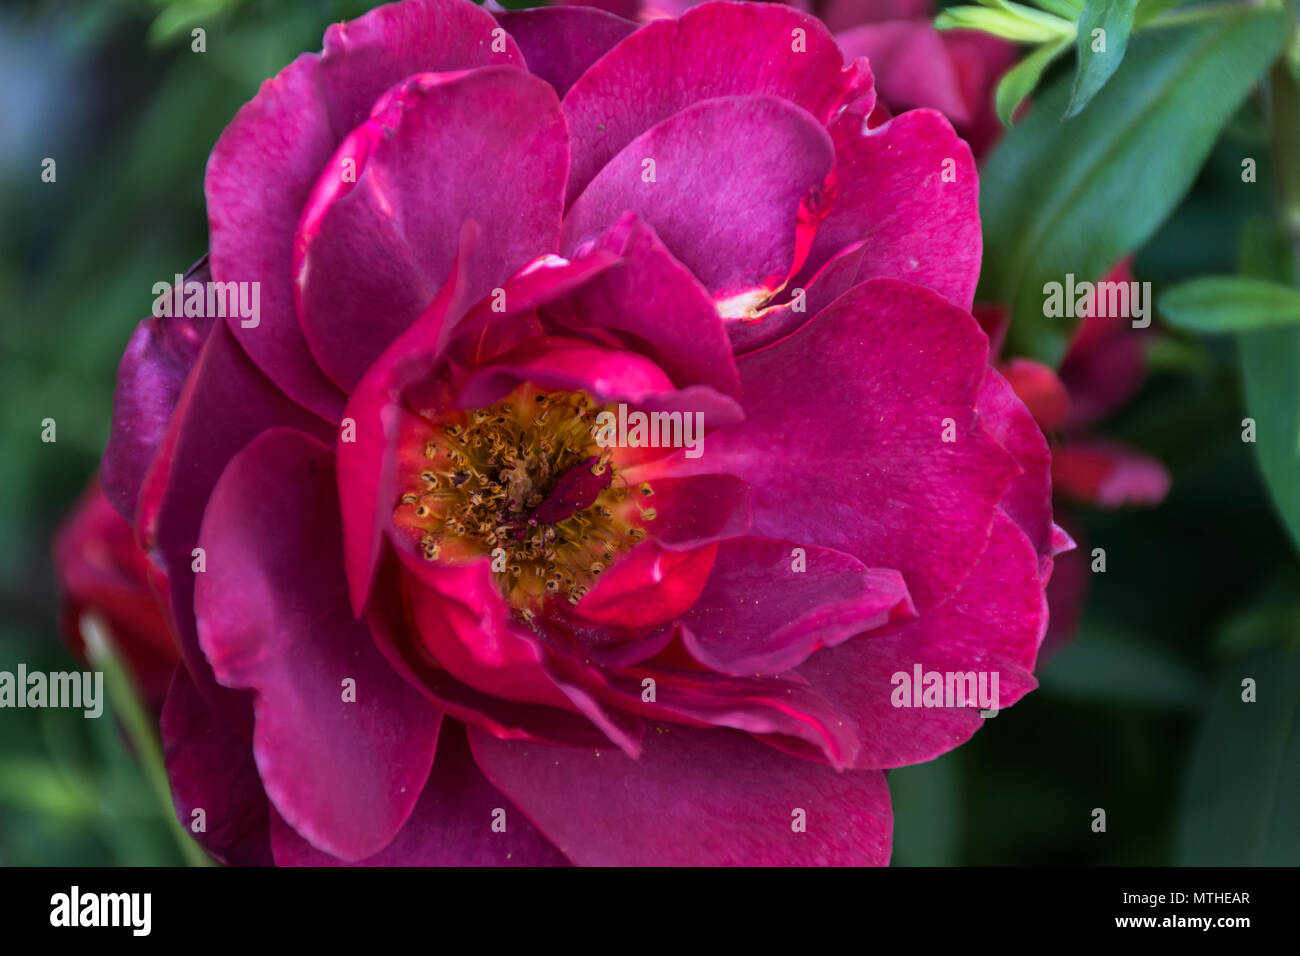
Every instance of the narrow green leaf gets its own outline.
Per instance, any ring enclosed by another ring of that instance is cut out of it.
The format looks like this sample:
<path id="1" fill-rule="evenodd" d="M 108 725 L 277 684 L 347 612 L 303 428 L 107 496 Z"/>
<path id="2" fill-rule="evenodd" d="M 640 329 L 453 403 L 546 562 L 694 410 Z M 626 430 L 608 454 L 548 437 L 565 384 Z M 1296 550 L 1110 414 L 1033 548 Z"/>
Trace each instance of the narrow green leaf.
<path id="1" fill-rule="evenodd" d="M 1075 319 L 1045 317 L 1043 285 L 1073 273 L 1078 281 L 1097 279 L 1121 257 L 1144 244 L 1186 193 L 1220 132 L 1280 50 L 1286 35 L 1286 17 L 1278 11 L 1244 8 L 1210 23 L 1164 28 L 1132 37 L 1130 54 L 1094 100 L 1092 107 L 1067 124 L 1059 122 L 1070 93 L 1069 79 L 1054 84 L 990 156 L 981 175 L 981 211 L 985 229 L 985 265 L 980 298 L 1009 304 L 1012 314 L 1008 351 L 1056 365 L 1074 328 Z"/>
<path id="2" fill-rule="evenodd" d="M 1026 97 L 1032 94 L 1047 66 L 1069 47 L 1071 38 L 1065 37 L 1055 42 L 1041 46 L 1004 75 L 996 88 L 995 101 L 998 115 L 1003 124 L 1010 128 L 1014 114 Z"/>
<path id="3" fill-rule="evenodd" d="M 1015 12 L 1005 10 L 1000 6 L 996 10 L 978 6 L 954 6 L 943 11 L 936 17 L 934 24 L 937 29 L 967 29 L 976 30 L 1017 42 L 1040 43 L 1053 40 L 1061 35 L 1061 30 L 1052 24 L 1047 24 L 1037 19 L 1028 19 Z M 1065 23 L 1058 20 L 1056 24 Z"/>
<path id="4" fill-rule="evenodd" d="M 1253 449 L 1274 504 L 1291 535 L 1293 543 L 1300 550 L 1300 461 L 1297 457 L 1297 437 L 1300 433 L 1300 327 L 1286 326 L 1259 330 L 1236 341 L 1245 394 L 1246 413 L 1253 425 Z M 1264 279 L 1284 280 L 1292 276 L 1288 245 L 1269 223 L 1253 219 L 1244 230 L 1238 268 L 1243 275 Z"/>
<path id="5" fill-rule="evenodd" d="M 1184 0 L 1139 0 L 1135 17 L 1135 27 L 1140 28 L 1166 11 L 1179 5 Z"/>
<path id="6" fill-rule="evenodd" d="M 1213 276 L 1193 279 L 1173 287 L 1162 297 L 1159 307 L 1166 320 L 1176 327 L 1199 332 L 1248 332 L 1256 329 L 1300 323 L 1300 292 L 1288 286 L 1268 280 L 1230 276 L 1224 277 Z"/>
<path id="7" fill-rule="evenodd" d="M 1294 797 L 1300 790 L 1300 650 L 1274 648 L 1224 665 L 1193 751 L 1184 796 L 1178 836 L 1178 862 L 1182 865 L 1300 865 L 1300 804 Z M 1243 701 L 1243 680 L 1254 681 L 1255 702 Z"/>
<path id="8" fill-rule="evenodd" d="M 1124 58 L 1133 24 L 1137 0 L 1087 0 L 1078 24 L 1077 35 L 1078 64 L 1070 101 L 1065 114 L 1066 118 L 1074 117 L 1087 105 L 1112 76 Z"/>
<path id="9" fill-rule="evenodd" d="M 116 652 L 106 625 L 97 614 L 87 613 L 80 619 L 80 632 L 86 647 L 87 658 L 92 666 L 104 672 L 106 689 L 111 703 L 125 730 L 141 763 L 147 779 L 165 813 L 169 828 L 188 865 L 196 866 L 214 865 L 202 849 L 181 826 L 172 809 L 172 798 L 161 747 L 153 723 L 134 688 L 132 677 Z"/>
<path id="10" fill-rule="evenodd" d="M 1051 14 L 1073 23 L 1077 20 L 1081 13 L 1082 5 L 1068 0 L 1037 0 L 1038 5 Z"/>

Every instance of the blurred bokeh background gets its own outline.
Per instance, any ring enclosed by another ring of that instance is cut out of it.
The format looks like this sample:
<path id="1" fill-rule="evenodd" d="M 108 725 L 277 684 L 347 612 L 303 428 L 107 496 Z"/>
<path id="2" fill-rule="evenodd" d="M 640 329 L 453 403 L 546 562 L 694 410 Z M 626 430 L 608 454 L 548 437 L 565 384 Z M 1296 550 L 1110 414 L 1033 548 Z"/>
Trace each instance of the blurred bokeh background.
<path id="1" fill-rule="evenodd" d="M 1089 543 L 1107 549 L 1108 571 L 1091 576 L 1091 593 L 1077 637 L 1040 667 L 1041 688 L 984 728 L 970 744 L 930 764 L 894 772 L 895 864 L 1139 864 L 1300 863 L 1300 599 L 1295 552 L 1259 476 L 1252 445 L 1242 442 L 1243 392 L 1233 342 L 1166 333 L 1152 340 L 1149 380 L 1137 400 L 1103 429 L 1166 462 L 1174 481 L 1164 505 L 1147 510 L 1072 510 Z M 116 365 L 135 324 L 151 308 L 153 284 L 183 271 L 206 250 L 203 167 L 218 133 L 257 86 L 303 50 L 318 49 L 324 27 L 370 7 L 365 0 L 101 0 L 0 5 L 0 487 L 0 670 L 77 667 L 56 629 L 57 588 L 50 555 L 52 534 L 93 473 L 107 438 Z M 0 710 L 0 865 L 182 863 L 164 807 L 114 717 L 85 721 L 76 710 Z M 1232 271 L 1244 221 L 1269 209 L 1266 187 L 1243 199 L 1239 156 L 1261 156 L 1260 182 L 1268 182 L 1263 121 L 1253 98 L 1232 122 L 1185 202 L 1136 258 L 1136 277 L 1161 287 L 1188 275 Z M 1258 704 L 1232 706 L 1244 676 L 1260 682 Z M 206 29 L 206 53 L 191 52 L 190 28 Z M 57 159 L 57 181 L 41 180 L 43 158 Z M 1106 833 L 1090 829 L 1096 807 L 1107 810 Z M 57 422 L 57 442 L 41 442 L 46 417 Z"/>

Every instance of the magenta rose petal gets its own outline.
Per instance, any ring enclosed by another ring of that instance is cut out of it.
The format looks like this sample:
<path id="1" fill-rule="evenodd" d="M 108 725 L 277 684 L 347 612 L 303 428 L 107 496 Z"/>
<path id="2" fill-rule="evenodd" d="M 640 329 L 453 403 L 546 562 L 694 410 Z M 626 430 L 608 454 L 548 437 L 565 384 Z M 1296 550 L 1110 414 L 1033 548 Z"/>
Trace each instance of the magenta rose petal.
<path id="1" fill-rule="evenodd" d="M 549 306 L 548 317 L 552 323 L 576 331 L 608 330 L 628 339 L 628 344 L 654 360 L 678 386 L 704 383 L 733 398 L 741 396 L 739 374 L 716 306 L 694 275 L 672 256 L 653 229 L 630 212 L 594 242 L 587 256 L 617 255 L 620 261 L 580 289 Z"/>
<path id="2" fill-rule="evenodd" d="M 800 204 L 825 179 L 835 159 L 828 132 L 807 111 L 777 96 L 730 96 L 707 100 L 687 107 L 634 139 L 605 165 L 573 203 L 565 219 L 562 252 L 615 223 L 628 210 L 635 210 L 655 231 L 666 246 L 724 306 L 733 301 L 757 301 L 783 284 L 798 264 L 796 260 Z"/>
<path id="3" fill-rule="evenodd" d="M 294 400 L 336 421 L 345 398 L 316 365 L 300 329 L 292 285 L 293 241 L 298 218 L 320 173 L 344 135 L 366 119 L 377 96 L 413 73 L 457 70 L 490 65 L 522 65 L 522 57 L 512 39 L 503 32 L 495 52 L 492 31 L 500 28 L 488 12 L 459 0 L 420 0 L 383 6 L 349 23 L 335 25 L 326 30 L 323 54 L 304 54 L 261 87 L 257 96 L 240 110 L 215 145 L 207 166 L 205 186 L 209 217 L 211 270 L 216 281 L 259 282 L 261 317 L 257 327 L 242 328 L 238 316 L 227 322 L 255 363 Z"/>
<path id="4" fill-rule="evenodd" d="M 901 20 L 912 20 L 932 16 L 933 0 L 826 0 L 821 8 L 821 17 L 832 31 L 837 33 L 857 24 Z"/>
<path id="5" fill-rule="evenodd" d="M 100 465 L 100 486 L 115 509 L 129 521 L 134 519 L 139 493 L 149 467 L 163 439 L 186 378 L 193 367 L 210 332 L 213 318 L 181 316 L 152 317 L 140 321 L 118 366 L 111 434 Z M 186 281 L 207 282 L 211 278 L 206 256 L 184 276 Z"/>
<path id="6" fill-rule="evenodd" d="M 311 846 L 273 811 L 270 836 L 278 866 L 563 866 L 569 861 L 484 776 L 472 759 L 463 725 L 447 723 L 440 734 L 438 750 L 431 774 L 409 819 L 387 847 L 375 855 L 350 865 Z M 494 819 L 502 822 L 505 831 L 493 830 Z"/>
<path id="7" fill-rule="evenodd" d="M 634 548 L 605 571 L 574 610 L 574 614 L 593 624 L 639 632 L 648 631 L 669 623 L 689 609 L 698 598 L 713 562 L 716 544 L 685 551 L 672 551 L 653 541 L 645 541 Z"/>
<path id="8" fill-rule="evenodd" d="M 463 308 L 467 265 L 479 228 L 470 222 L 461 228 L 459 252 L 448 277 L 426 310 L 373 365 L 348 399 L 345 419 L 357 428 L 348 442 L 340 431 L 335 449 L 348 591 L 354 612 L 359 618 L 364 611 L 380 557 L 384 531 L 392 523 L 388 504 L 392 497 L 397 439 L 403 420 L 411 415 L 399 403 L 402 390 L 430 369 L 450 337 L 452 324 Z"/>
<path id="9" fill-rule="evenodd" d="M 958 126 L 970 120 L 959 79 L 944 42 L 944 35 L 935 30 L 928 18 L 909 21 L 897 21 L 858 25 L 837 33 L 836 40 L 848 61 L 864 55 L 871 62 L 878 94 L 895 113 L 922 107 L 937 109 Z"/>
<path id="10" fill-rule="evenodd" d="M 177 667 L 164 703 L 161 720 L 161 736 L 165 763 L 179 823 L 210 853 L 225 865 L 271 865 L 272 859 L 268 828 L 268 805 L 251 752 L 252 706 L 246 695 L 238 707 L 220 715 L 207 704 L 183 666 Z M 202 829 L 194 829 L 196 810 L 202 810 Z M 230 719 L 237 711 L 241 719 Z"/>
<path id="11" fill-rule="evenodd" d="M 861 742 L 856 768 L 889 768 L 927 761 L 965 742 L 983 723 L 977 706 L 895 706 L 895 696 L 902 693 L 893 675 L 905 674 L 910 681 L 919 665 L 923 673 L 985 673 L 987 690 L 995 672 L 998 678 L 998 708 L 1008 707 L 1038 685 L 1031 672 L 1047 623 L 1047 610 L 1036 550 L 1008 516 L 997 514 L 987 549 L 960 589 L 943 604 L 918 618 L 824 650 L 801 664 L 797 671 L 858 724 Z"/>
<path id="12" fill-rule="evenodd" d="M 748 537 L 724 542 L 703 594 L 681 620 L 688 630 L 682 642 L 694 658 L 714 671 L 734 675 L 781 673 L 800 664 L 817 649 L 834 646 L 854 636 L 890 622 L 916 616 L 901 575 L 894 571 L 867 568 L 853 556 L 823 548 L 803 547 L 800 558 L 793 557 L 798 546 L 786 541 Z M 791 566 L 795 560 L 804 561 L 805 568 L 797 574 Z"/>
<path id="13" fill-rule="evenodd" d="M 980 425 L 975 403 L 987 369 L 987 339 L 971 316 L 925 289 L 891 279 L 875 279 L 853 288 L 792 336 L 739 358 L 746 399 L 744 423 L 709 436 L 707 453 L 696 464 L 677 455 L 660 466 L 665 470 L 727 472 L 750 484 L 755 535 L 799 541 L 844 551 L 869 564 L 901 570 L 916 607 L 923 612 L 957 588 L 986 546 L 991 517 L 1018 465 Z M 845 468 L 845 448 L 853 448 L 862 465 Z"/>
<path id="14" fill-rule="evenodd" d="M 409 815 L 432 763 L 441 712 L 388 666 L 364 626 L 353 619 L 346 598 L 334 478 L 329 448 L 298 432 L 278 428 L 259 437 L 233 459 L 213 491 L 200 538 L 207 554 L 208 568 L 197 582 L 195 603 L 203 648 L 219 680 L 228 686 L 254 690 L 255 697 L 254 753 L 266 792 L 280 813 L 312 844 L 344 859 L 362 859 L 385 847 Z"/>
<path id="15" fill-rule="evenodd" d="M 745 534 L 752 523 L 748 489 L 740 480 L 731 475 L 698 475 L 681 478 L 659 478 L 649 488 L 650 494 L 642 500 L 643 506 L 654 508 L 656 516 L 646 529 L 650 539 L 672 550 L 688 550 Z"/>
<path id="16" fill-rule="evenodd" d="M 651 720 L 667 720 L 691 725 L 725 727 L 753 734 L 768 745 L 838 769 L 852 765 L 858 749 L 857 726 L 838 707 L 796 674 L 775 677 L 767 676 L 736 677 L 650 662 L 618 672 L 589 669 L 573 676 L 575 683 L 584 683 L 597 698 L 621 709 L 641 713 Z M 654 684 L 654 701 L 646 701 L 647 679 Z M 624 750 L 633 757 L 641 751 Z"/>
<path id="17" fill-rule="evenodd" d="M 542 7 L 526 10 L 502 11 L 495 14 L 499 23 L 507 29 L 522 51 L 530 72 L 551 84 L 560 96 L 564 95 L 577 79 L 598 59 L 637 28 L 637 24 L 604 10 L 580 7 Z"/>
<path id="18" fill-rule="evenodd" d="M 869 73 L 847 67 L 828 30 L 815 18 L 777 4 L 707 3 L 688 12 L 679 20 L 658 20 L 632 34 L 584 73 L 566 94 L 563 104 L 571 135 L 573 158 L 567 194 L 568 203 L 580 195 L 605 165 L 637 137 L 674 114 L 702 100 L 733 95 L 776 96 L 800 106 L 824 125 L 848 97 L 870 92 Z M 805 50 L 794 52 L 794 30 L 803 30 Z"/>
<path id="19" fill-rule="evenodd" d="M 982 423 L 992 437 L 1017 460 L 1022 472 L 1013 478 L 1001 503 L 1002 508 L 1026 534 L 1042 558 L 1049 558 L 1056 553 L 1051 495 L 1051 455 L 1045 437 L 1032 416 L 1008 383 L 997 371 L 990 369 L 980 392 L 978 403 Z"/>
<path id="20" fill-rule="evenodd" d="M 642 757 L 633 761 L 614 749 L 596 752 L 501 740 L 471 729 L 470 740 L 475 760 L 487 775 L 570 860 L 581 865 L 885 865 L 889 860 L 893 817 L 884 775 L 878 772 L 842 772 L 789 757 L 735 731 L 696 729 L 674 725 L 648 735 Z M 807 832 L 795 832 L 801 810 Z"/>
<path id="21" fill-rule="evenodd" d="M 228 326 L 257 365 L 290 397 L 325 417 L 337 420 L 344 396 L 319 369 L 300 330 L 291 279 L 293 234 L 298 217 L 318 173 L 337 143 L 319 87 L 318 57 L 305 53 L 263 86 L 256 97 L 242 108 L 218 140 L 209 159 L 205 182 L 210 234 L 210 266 L 214 281 L 258 282 L 260 315 L 257 326 L 243 329 L 240 316 L 227 318 Z"/>
<path id="22" fill-rule="evenodd" d="M 466 408 L 488 406 L 527 380 L 548 389 L 583 390 L 600 401 L 621 402 L 647 410 L 698 412 L 707 427 L 726 425 L 739 421 L 743 414 L 738 402 L 708 386 L 694 385 L 676 390 L 663 370 L 652 361 L 634 352 L 613 350 L 574 339 L 539 338 L 512 352 L 498 357 L 497 362 L 474 371 L 463 383 L 458 394 L 459 404 Z"/>
<path id="23" fill-rule="evenodd" d="M 547 674 L 539 644 L 513 624 L 504 601 L 492 582 L 487 560 L 461 566 L 436 566 L 402 550 L 398 551 L 409 574 L 425 586 L 412 589 L 412 615 L 423 647 L 459 681 L 511 701 L 568 707 L 567 699 Z"/>
<path id="24" fill-rule="evenodd" d="M 244 353 L 226 326 L 218 324 L 209 338 L 179 398 L 166 435 L 142 488 L 136 523 L 141 542 L 158 566 L 160 594 L 174 621 L 183 658 L 200 691 L 212 701 L 216 687 L 210 666 L 199 647 L 193 609 L 195 548 L 207 499 L 230 458 L 263 430 L 279 426 L 293 427 L 324 440 L 332 440 L 334 428 L 285 397 Z"/>
<path id="25" fill-rule="evenodd" d="M 327 96 L 333 127 L 338 138 L 366 120 L 377 97 L 412 74 L 464 70 L 487 66 L 525 67 L 523 57 L 512 37 L 500 29 L 494 17 L 481 7 L 461 0 L 418 0 L 382 5 L 353 20 L 331 25 L 325 32 L 320 75 Z"/>
<path id="26" fill-rule="evenodd" d="M 845 246 L 866 240 L 858 277 L 863 279 L 878 276 L 905 279 L 929 287 L 965 310 L 970 310 L 980 270 L 982 243 L 978 206 L 978 179 L 972 153 L 943 116 L 931 110 L 913 110 L 869 131 L 856 122 L 839 122 L 834 128 L 838 198 L 818 230 L 801 276 L 810 276 Z"/>
<path id="27" fill-rule="evenodd" d="M 860 276 L 868 244 L 864 241 L 846 247 L 821 266 L 805 286 L 788 287 L 781 297 L 783 301 L 762 310 L 753 318 L 741 318 L 728 322 L 726 328 L 732 348 L 737 356 L 758 349 L 792 333 L 841 295 L 867 277 Z"/>
<path id="28" fill-rule="evenodd" d="M 386 95 L 369 120 L 349 135 L 320 176 L 295 235 L 294 266 L 304 335 L 323 370 L 348 392 L 389 344 L 410 325 L 435 296 L 456 257 L 461 226 L 466 221 L 477 223 L 481 233 L 469 262 L 462 295 L 471 303 L 498 287 L 532 259 L 554 250 L 558 240 L 567 155 L 565 124 L 554 91 L 542 81 L 514 68 L 483 68 L 462 74 L 420 74 Z M 493 186 L 484 188 L 484 165 L 491 162 Z"/>
<path id="29" fill-rule="evenodd" d="M 577 712 L 509 701 L 475 689 L 455 679 L 443 668 L 432 663 L 427 656 L 404 653 L 403 640 L 415 627 L 414 622 L 404 620 L 400 607 L 403 599 L 395 592 L 398 581 L 389 581 L 392 592 L 385 592 L 371 604 L 367 619 L 379 648 L 394 669 L 416 685 L 449 716 L 466 723 L 481 727 L 505 739 L 539 740 L 580 747 L 599 746 L 608 742 L 610 737 Z"/>

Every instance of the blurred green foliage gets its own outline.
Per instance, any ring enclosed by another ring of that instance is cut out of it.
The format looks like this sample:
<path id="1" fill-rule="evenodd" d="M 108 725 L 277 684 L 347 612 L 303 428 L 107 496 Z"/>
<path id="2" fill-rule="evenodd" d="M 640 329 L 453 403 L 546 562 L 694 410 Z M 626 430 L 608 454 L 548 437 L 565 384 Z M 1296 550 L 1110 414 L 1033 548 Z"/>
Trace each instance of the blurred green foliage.
<path id="1" fill-rule="evenodd" d="M 1173 472 L 1172 492 L 1158 510 L 1075 511 L 1088 543 L 1108 550 L 1108 572 L 1094 576 L 1079 637 L 1040 669 L 1041 688 L 985 726 L 969 745 L 930 764 L 894 771 L 897 864 L 1119 864 L 1199 862 L 1300 862 L 1296 809 L 1300 610 L 1296 555 L 1260 480 L 1250 445 L 1242 444 L 1243 384 L 1233 341 L 1169 332 L 1152 351 L 1152 376 L 1142 394 L 1106 431 L 1163 459 Z M 323 27 L 369 6 L 364 0 L 103 0 L 91 3 L 12 3 L 0 11 L 0 441 L 0 667 L 67 668 L 71 661 L 55 633 L 56 590 L 49 555 L 50 536 L 94 469 L 107 436 L 116 363 L 137 320 L 149 310 L 152 284 L 188 267 L 205 250 L 203 164 L 219 132 L 260 83 L 303 50 L 318 48 Z M 162 808 L 113 719 L 87 720 L 67 711 L 0 711 L 0 865 L 181 863 Z M 1255 101 L 1250 98 L 1229 123 L 1186 197 L 1142 248 L 1136 276 L 1162 287 L 1192 275 L 1233 272 L 1245 219 L 1269 211 L 1267 146 Z M 1121 69 L 1074 124 L 1124 92 L 1126 74 L 1144 61 L 1139 37 Z M 1245 189 L 1239 172 L 1243 154 L 1260 159 L 1259 184 Z M 1259 705 L 1234 704 L 1244 676 L 1258 680 Z M 1147 156 L 1095 175 L 1138 179 Z M 1063 78 L 1054 108 L 1040 111 L 1058 129 L 1069 79 Z M 205 28 L 207 53 L 190 52 L 189 29 Z M 58 443 L 40 442 L 40 421 L 57 420 Z M 40 182 L 44 157 L 57 159 L 57 183 Z M 1094 807 L 1107 810 L 1107 833 L 1089 828 Z"/>

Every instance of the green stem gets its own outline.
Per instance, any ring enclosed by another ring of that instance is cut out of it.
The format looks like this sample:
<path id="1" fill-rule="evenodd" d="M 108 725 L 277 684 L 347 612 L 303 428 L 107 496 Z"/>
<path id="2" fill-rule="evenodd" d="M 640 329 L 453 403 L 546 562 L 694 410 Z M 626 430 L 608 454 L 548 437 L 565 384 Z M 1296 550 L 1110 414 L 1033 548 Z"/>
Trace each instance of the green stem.
<path id="1" fill-rule="evenodd" d="M 116 653 L 107 626 L 96 614 L 86 614 L 81 618 L 80 625 L 89 663 L 103 672 L 107 691 L 114 711 L 120 720 L 143 768 L 147 781 L 164 809 L 164 816 L 187 864 L 193 866 L 210 866 L 212 862 L 197 843 L 186 833 L 176 816 L 160 743 L 153 727 L 153 721 L 142 704 L 129 674 Z"/>

